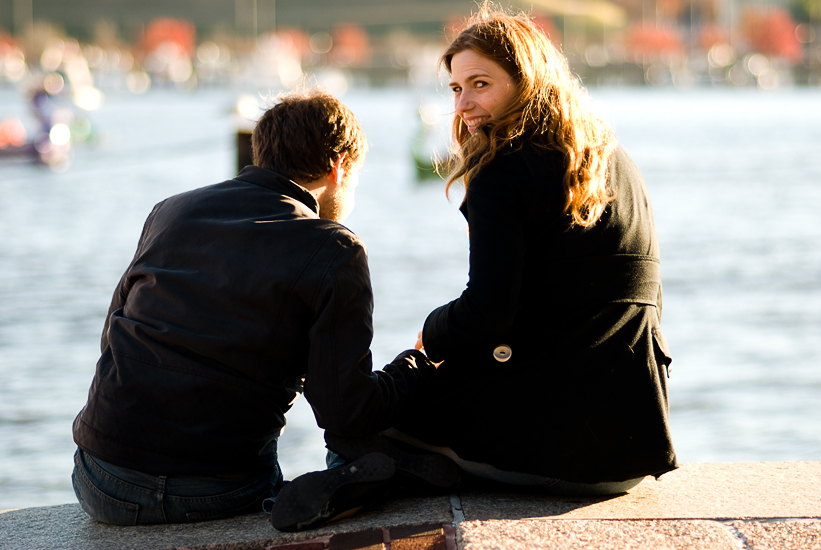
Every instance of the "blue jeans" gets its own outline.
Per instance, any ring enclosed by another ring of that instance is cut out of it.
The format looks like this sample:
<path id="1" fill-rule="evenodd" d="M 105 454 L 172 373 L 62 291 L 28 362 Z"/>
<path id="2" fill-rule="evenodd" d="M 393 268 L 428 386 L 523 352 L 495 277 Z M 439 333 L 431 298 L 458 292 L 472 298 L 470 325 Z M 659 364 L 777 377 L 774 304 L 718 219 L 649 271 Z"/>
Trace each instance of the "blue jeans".
<path id="1" fill-rule="evenodd" d="M 272 470 L 254 475 L 239 477 L 175 476 L 155 476 L 107 463 L 78 449 L 74 456 L 75 464 L 72 481 L 76 496 L 83 510 L 95 520 L 112 525 L 136 525 L 196 522 L 226 518 L 243 514 L 262 511 L 261 503 L 264 499 L 275 497 L 282 483 L 282 475 L 276 459 L 276 439 L 264 450 L 272 459 Z"/>
<path id="2" fill-rule="evenodd" d="M 334 452 L 330 450 L 327 450 L 326 455 L 326 466 L 328 470 L 338 467 L 342 466 L 349 463 L 339 455 Z"/>

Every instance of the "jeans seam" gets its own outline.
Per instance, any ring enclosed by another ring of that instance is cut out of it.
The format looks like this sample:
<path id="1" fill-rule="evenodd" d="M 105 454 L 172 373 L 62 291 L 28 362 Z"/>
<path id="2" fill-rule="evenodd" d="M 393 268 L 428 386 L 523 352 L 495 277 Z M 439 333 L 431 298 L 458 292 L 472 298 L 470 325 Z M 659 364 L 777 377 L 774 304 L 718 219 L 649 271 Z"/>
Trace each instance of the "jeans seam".
<path id="1" fill-rule="evenodd" d="M 162 514 L 163 522 L 167 523 L 167 517 L 165 507 L 165 495 L 167 476 L 159 476 L 157 483 L 157 490 L 155 498 L 158 500 L 159 508 Z"/>

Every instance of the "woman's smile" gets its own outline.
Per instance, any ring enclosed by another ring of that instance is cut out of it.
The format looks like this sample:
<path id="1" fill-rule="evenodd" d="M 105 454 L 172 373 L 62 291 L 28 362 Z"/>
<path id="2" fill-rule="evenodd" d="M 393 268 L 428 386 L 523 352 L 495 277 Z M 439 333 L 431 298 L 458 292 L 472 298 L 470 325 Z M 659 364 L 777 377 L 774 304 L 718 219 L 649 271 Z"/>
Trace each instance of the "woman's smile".
<path id="1" fill-rule="evenodd" d="M 454 55 L 451 62 L 451 78 L 450 87 L 454 93 L 454 104 L 456 113 L 463 121 L 471 133 L 490 120 L 498 118 L 509 104 L 516 91 L 516 85 L 513 79 L 499 64 L 487 57 L 468 48 Z"/>

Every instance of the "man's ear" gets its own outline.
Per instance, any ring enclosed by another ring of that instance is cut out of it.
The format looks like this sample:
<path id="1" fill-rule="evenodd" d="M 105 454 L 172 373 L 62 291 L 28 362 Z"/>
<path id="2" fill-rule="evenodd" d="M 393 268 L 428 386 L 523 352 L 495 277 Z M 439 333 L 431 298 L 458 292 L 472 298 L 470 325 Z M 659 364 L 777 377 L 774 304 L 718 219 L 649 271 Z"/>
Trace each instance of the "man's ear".
<path id="1" fill-rule="evenodd" d="M 342 183 L 346 176 L 345 165 L 347 158 L 347 153 L 343 151 L 339 156 L 334 162 L 333 167 L 330 174 L 332 180 L 338 185 Z"/>

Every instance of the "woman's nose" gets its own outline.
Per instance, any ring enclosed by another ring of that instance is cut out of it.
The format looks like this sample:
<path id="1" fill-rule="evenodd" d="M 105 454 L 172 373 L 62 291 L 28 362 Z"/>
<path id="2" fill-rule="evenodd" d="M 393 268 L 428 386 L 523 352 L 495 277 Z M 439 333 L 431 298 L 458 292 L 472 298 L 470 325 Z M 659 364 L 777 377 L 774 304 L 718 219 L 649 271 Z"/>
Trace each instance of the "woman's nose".
<path id="1" fill-rule="evenodd" d="M 456 99 L 455 109 L 457 113 L 461 114 L 467 111 L 472 107 L 473 103 L 469 93 L 462 91 Z"/>

